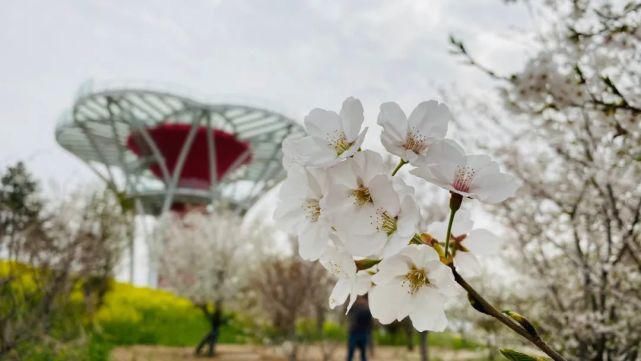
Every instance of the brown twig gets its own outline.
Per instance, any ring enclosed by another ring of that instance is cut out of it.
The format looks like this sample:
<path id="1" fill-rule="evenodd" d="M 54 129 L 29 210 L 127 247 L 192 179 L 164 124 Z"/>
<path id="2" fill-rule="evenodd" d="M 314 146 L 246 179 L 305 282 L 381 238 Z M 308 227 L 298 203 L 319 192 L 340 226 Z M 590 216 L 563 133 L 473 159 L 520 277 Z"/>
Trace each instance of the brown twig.
<path id="1" fill-rule="evenodd" d="M 566 359 L 560 354 L 554 350 L 537 335 L 529 332 L 524 328 L 509 317 L 499 311 L 491 304 L 486 300 L 458 273 L 453 265 L 450 265 L 456 281 L 460 285 L 466 290 L 471 301 L 476 303 L 473 304 L 474 308 L 481 312 L 494 318 L 508 327 L 521 336 L 526 339 L 540 350 L 550 357 L 555 361 L 566 361 Z"/>

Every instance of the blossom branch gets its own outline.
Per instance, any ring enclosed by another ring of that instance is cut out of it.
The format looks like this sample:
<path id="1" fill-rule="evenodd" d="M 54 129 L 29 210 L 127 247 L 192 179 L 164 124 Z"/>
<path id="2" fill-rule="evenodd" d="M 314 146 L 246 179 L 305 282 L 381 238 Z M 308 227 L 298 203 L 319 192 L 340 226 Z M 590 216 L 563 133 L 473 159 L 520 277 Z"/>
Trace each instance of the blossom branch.
<path id="1" fill-rule="evenodd" d="M 398 171 L 399 171 L 401 167 L 408 163 L 408 162 L 402 159 L 401 159 L 396 167 L 393 171 L 391 175 L 394 176 L 395 176 Z"/>
<path id="2" fill-rule="evenodd" d="M 566 359 L 560 354 L 554 350 L 544 341 L 540 337 L 536 332 L 532 332 L 527 330 L 522 326 L 513 321 L 510 317 L 499 311 L 476 291 L 456 270 L 453 265 L 449 265 L 455 277 L 455 281 L 465 289 L 472 305 L 476 310 L 492 317 L 502 323 L 527 340 L 555 361 L 566 361 Z"/>
<path id="3" fill-rule="evenodd" d="M 498 74 L 494 71 L 476 61 L 467 50 L 463 42 L 450 34 L 449 41 L 453 48 L 451 51 L 452 54 L 463 56 L 469 65 L 473 66 L 495 79 L 505 80 L 509 80 L 509 77 L 503 76 Z"/>
<path id="4" fill-rule="evenodd" d="M 450 200 L 450 214 L 447 229 L 445 240 L 445 258 L 447 259 L 449 255 L 449 245 L 454 218 L 456 213 L 460 207 L 462 203 L 463 197 L 459 194 L 452 192 Z"/>

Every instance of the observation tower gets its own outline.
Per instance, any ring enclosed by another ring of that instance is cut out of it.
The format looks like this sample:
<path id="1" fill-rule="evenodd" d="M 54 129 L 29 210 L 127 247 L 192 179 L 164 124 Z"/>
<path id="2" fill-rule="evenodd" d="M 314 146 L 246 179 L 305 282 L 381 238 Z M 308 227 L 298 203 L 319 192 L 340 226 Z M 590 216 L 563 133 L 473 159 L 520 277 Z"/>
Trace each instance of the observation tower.
<path id="1" fill-rule="evenodd" d="M 250 208 L 256 200 L 285 177 L 285 171 L 282 166 L 281 142 L 290 134 L 303 134 L 303 128 L 286 116 L 263 108 L 231 103 L 206 103 L 173 93 L 130 85 L 97 87 L 89 84 L 82 87 L 71 109 L 65 113 L 57 126 L 55 134 L 57 142 L 64 148 L 82 160 L 112 189 L 133 202 L 137 214 L 159 216 L 171 211 L 184 212 L 197 208 L 226 206 L 242 214 Z M 134 276 L 133 256 L 130 256 L 130 277 Z"/>

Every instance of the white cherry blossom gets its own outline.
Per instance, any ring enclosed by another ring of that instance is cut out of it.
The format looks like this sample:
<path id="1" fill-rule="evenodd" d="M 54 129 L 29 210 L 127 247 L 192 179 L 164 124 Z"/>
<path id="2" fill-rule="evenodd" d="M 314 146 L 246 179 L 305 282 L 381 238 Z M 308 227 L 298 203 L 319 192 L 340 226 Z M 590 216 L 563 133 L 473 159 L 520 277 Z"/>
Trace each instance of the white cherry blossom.
<path id="1" fill-rule="evenodd" d="M 432 145 L 428 153 L 417 161 L 418 167 L 411 171 L 411 173 L 452 192 L 457 193 L 465 197 L 474 198 L 489 203 L 499 203 L 514 195 L 520 185 L 519 181 L 511 175 L 501 172 L 497 163 L 486 155 L 466 155 L 463 149 L 456 142 L 449 140 L 445 140 Z"/>
<path id="2" fill-rule="evenodd" d="M 503 241 L 497 236 L 488 230 L 480 228 L 474 228 L 474 223 L 471 218 L 468 210 L 460 210 L 456 214 L 453 222 L 451 236 L 450 249 L 454 258 L 454 264 L 458 272 L 465 277 L 471 277 L 478 276 L 481 272 L 481 266 L 479 262 L 479 256 L 491 256 L 496 254 L 500 251 Z M 428 227 L 427 233 L 433 238 L 443 243 L 447 228 L 447 222 L 435 222 Z"/>
<path id="3" fill-rule="evenodd" d="M 326 175 L 319 170 L 292 165 L 288 171 L 287 178 L 281 187 L 279 195 L 279 203 L 274 215 L 275 221 L 285 231 L 298 236 L 300 256 L 304 259 L 311 260 L 317 260 L 328 245 L 331 227 L 327 220 L 324 204 L 327 190 L 327 182 Z"/>
<path id="4" fill-rule="evenodd" d="M 408 118 L 398 104 L 394 102 L 383 103 L 380 107 L 380 112 L 378 118 L 378 124 L 384 128 L 381 136 L 381 140 L 386 149 L 391 153 L 397 155 L 407 162 L 412 162 L 420 155 L 424 155 L 432 144 L 444 138 L 448 128 L 448 123 L 452 117 L 447 106 L 434 100 L 421 102 L 412 112 Z"/>
<path id="5" fill-rule="evenodd" d="M 361 130 L 361 126 L 364 120 L 362 102 L 350 96 L 344 101 L 339 114 L 335 112 L 321 109 L 313 109 L 306 117 L 304 121 L 307 136 L 298 136 L 288 137 L 283 143 L 284 159 L 289 163 L 295 163 L 312 167 L 328 167 L 352 156 L 360 147 L 364 139 L 367 129 Z"/>
<path id="6" fill-rule="evenodd" d="M 320 259 L 320 263 L 333 275 L 337 278 L 337 282 L 330 295 L 329 305 L 332 310 L 337 306 L 343 304 L 349 295 L 349 301 L 347 311 L 349 311 L 359 295 L 364 295 L 372 286 L 371 275 L 368 271 L 358 271 L 352 256 L 344 250 L 333 246 L 330 246 Z"/>
<path id="7" fill-rule="evenodd" d="M 375 285 L 369 292 L 370 308 L 373 316 L 377 318 L 382 324 L 388 324 L 396 320 L 401 320 L 409 316 L 415 328 L 420 331 L 443 331 L 446 327 L 448 322 L 444 311 L 445 303 L 460 292 L 450 269 L 441 263 L 438 255 L 434 249 L 425 245 L 409 245 L 398 254 L 384 259 L 378 266 L 378 271 L 372 278 Z"/>
<path id="8" fill-rule="evenodd" d="M 393 182 L 403 182 L 399 179 L 391 179 L 380 155 L 371 151 L 359 152 L 352 158 L 331 168 L 328 175 L 333 183 L 326 202 L 332 225 L 336 228 L 337 234 L 349 252 L 355 257 L 364 257 L 381 254 L 385 256 L 394 254 L 408 243 L 415 234 L 419 217 L 419 213 L 412 194 L 396 191 Z M 396 188 L 409 189 L 400 185 Z"/>

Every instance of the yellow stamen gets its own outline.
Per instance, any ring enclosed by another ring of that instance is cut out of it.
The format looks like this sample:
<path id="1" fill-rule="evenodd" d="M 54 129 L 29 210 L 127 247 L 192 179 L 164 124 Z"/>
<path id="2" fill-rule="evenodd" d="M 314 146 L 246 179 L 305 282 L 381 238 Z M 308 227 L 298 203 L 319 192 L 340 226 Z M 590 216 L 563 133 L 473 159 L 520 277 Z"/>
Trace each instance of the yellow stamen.
<path id="1" fill-rule="evenodd" d="M 386 211 L 381 211 L 383 212 L 379 212 L 379 230 L 383 231 L 384 232 L 389 236 L 393 234 L 397 229 L 397 217 L 393 217 L 389 215 Z"/>
<path id="2" fill-rule="evenodd" d="M 358 206 L 362 206 L 368 203 L 372 203 L 373 201 L 370 192 L 368 188 L 362 185 L 361 185 L 356 189 L 352 190 L 351 195 L 355 198 L 355 202 Z"/>
<path id="3" fill-rule="evenodd" d="M 410 293 L 415 294 L 421 288 L 430 284 L 426 271 L 423 269 L 419 269 L 414 266 L 410 270 L 405 276 L 405 282 L 409 282 Z"/>
<path id="4" fill-rule="evenodd" d="M 308 220 L 313 223 L 318 221 L 321 211 L 318 199 L 308 199 L 303 202 L 302 208 L 305 215 Z"/>
<path id="5" fill-rule="evenodd" d="M 330 142 L 330 143 L 335 150 L 336 151 L 336 155 L 339 156 L 350 148 L 353 144 L 353 142 L 348 142 L 344 133 L 345 132 L 339 132 L 333 138 Z"/>

